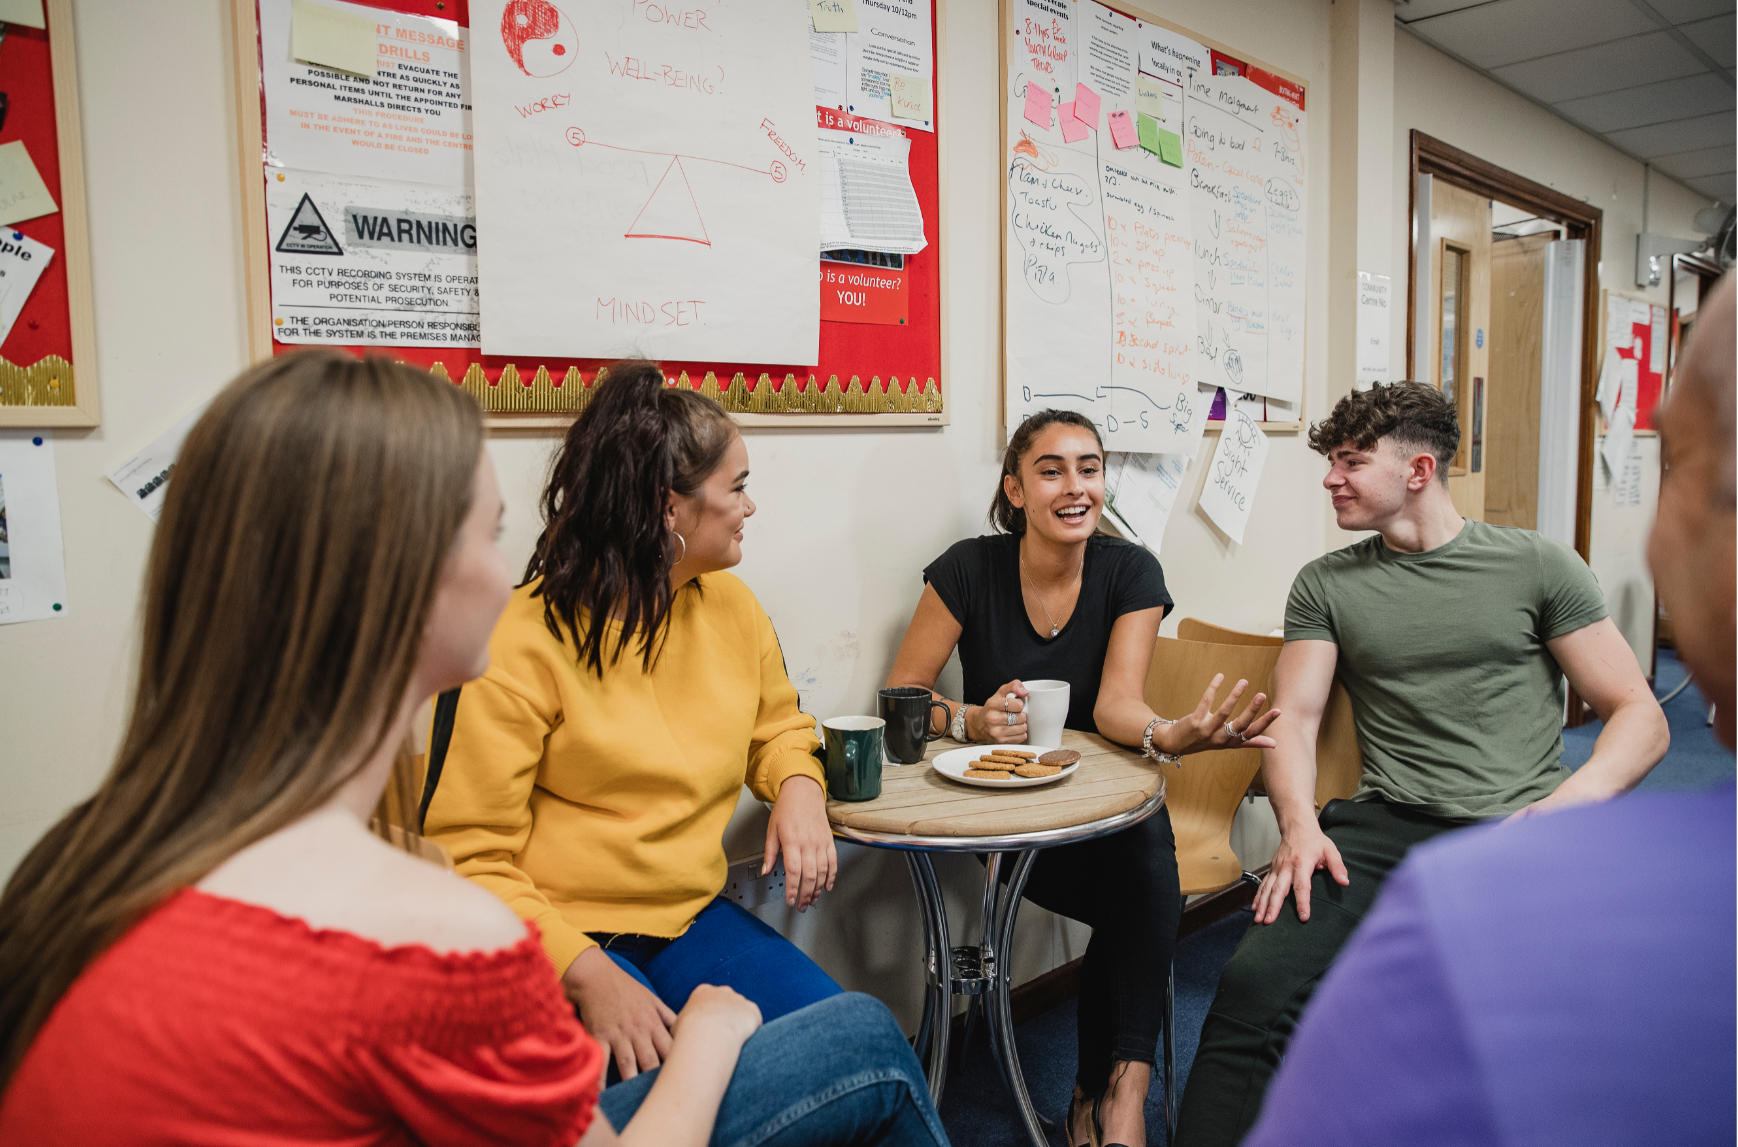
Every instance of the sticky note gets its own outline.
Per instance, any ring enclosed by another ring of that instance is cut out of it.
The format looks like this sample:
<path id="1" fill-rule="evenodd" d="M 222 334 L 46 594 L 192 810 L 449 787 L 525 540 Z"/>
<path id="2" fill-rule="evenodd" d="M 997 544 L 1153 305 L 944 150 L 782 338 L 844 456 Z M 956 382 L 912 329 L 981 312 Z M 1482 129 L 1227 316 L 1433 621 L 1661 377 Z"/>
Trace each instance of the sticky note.
<path id="1" fill-rule="evenodd" d="M 897 73 L 891 73 L 891 108 L 894 117 L 929 122 L 932 118 L 929 81 L 921 77 Z"/>
<path id="2" fill-rule="evenodd" d="M 1084 83 L 1078 83 L 1076 90 L 1076 98 L 1074 102 L 1074 115 L 1091 129 L 1097 130 L 1100 102 L 1100 97 Z"/>
<path id="3" fill-rule="evenodd" d="M 16 140 L 0 146 L 0 226 L 54 213 L 59 210 L 27 150 L 24 141 Z"/>
<path id="4" fill-rule="evenodd" d="M 1115 148 L 1124 149 L 1139 146 L 1139 139 L 1133 117 L 1127 110 L 1110 112 L 1107 118 L 1109 129 Z"/>
<path id="5" fill-rule="evenodd" d="M 1070 143 L 1078 142 L 1086 137 L 1089 130 L 1087 125 L 1078 118 L 1075 113 L 1076 103 L 1071 102 L 1061 105 L 1058 112 L 1059 125 L 1065 142 Z"/>
<path id="6" fill-rule="evenodd" d="M 306 0 L 292 0 L 292 57 L 296 60 L 369 77 L 377 75 L 377 41 L 374 18 L 342 11 Z"/>
<path id="7" fill-rule="evenodd" d="M 1151 117 L 1144 114 L 1137 113 L 1138 131 L 1140 146 L 1144 149 L 1156 155 L 1160 155 L 1161 147 L 1157 122 Z"/>
<path id="8" fill-rule="evenodd" d="M 1163 120 L 1165 116 L 1163 105 L 1163 97 L 1160 81 L 1140 73 L 1136 73 L 1136 111 L 1157 120 Z"/>
<path id="9" fill-rule="evenodd" d="M 1159 155 L 1162 161 L 1172 166 L 1181 167 L 1183 163 L 1181 140 L 1177 133 L 1160 128 L 1157 132 L 1159 147 Z"/>
<path id="10" fill-rule="evenodd" d="M 1028 82 L 1026 90 L 1026 99 L 1024 111 L 1024 118 L 1042 128 L 1048 130 L 1051 125 L 1051 92 L 1041 87 L 1036 82 Z"/>
<path id="11" fill-rule="evenodd" d="M 836 32 L 859 32 L 855 0 L 810 0 L 814 31 L 819 33 Z"/>
<path id="12" fill-rule="evenodd" d="M 0 23 L 16 24 L 41 29 L 45 29 L 45 23 L 41 0 L 0 0 Z"/>

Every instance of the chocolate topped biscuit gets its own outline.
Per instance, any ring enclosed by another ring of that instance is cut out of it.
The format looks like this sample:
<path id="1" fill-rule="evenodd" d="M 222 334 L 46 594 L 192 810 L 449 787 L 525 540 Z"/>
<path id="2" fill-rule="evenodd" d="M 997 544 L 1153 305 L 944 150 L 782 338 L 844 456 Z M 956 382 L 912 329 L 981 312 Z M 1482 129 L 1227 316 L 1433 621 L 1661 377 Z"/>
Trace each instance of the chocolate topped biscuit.
<path id="1" fill-rule="evenodd" d="M 1074 764 L 1081 759 L 1081 754 L 1075 750 L 1059 748 L 1046 753 L 1036 759 L 1042 764 L 1063 767 Z"/>

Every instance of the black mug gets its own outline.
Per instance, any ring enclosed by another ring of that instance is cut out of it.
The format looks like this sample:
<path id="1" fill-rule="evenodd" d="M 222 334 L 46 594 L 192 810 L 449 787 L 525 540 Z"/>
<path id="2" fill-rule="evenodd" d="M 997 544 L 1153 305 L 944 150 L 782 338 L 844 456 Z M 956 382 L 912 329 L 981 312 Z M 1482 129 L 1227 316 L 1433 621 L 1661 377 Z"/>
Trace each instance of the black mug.
<path id="1" fill-rule="evenodd" d="M 879 714 L 885 722 L 885 748 L 890 758 L 904 764 L 917 763 L 924 759 L 927 742 L 938 739 L 943 733 L 929 733 L 931 711 L 938 707 L 942 709 L 944 731 L 949 717 L 948 706 L 934 698 L 930 690 L 917 687 L 889 687 L 879 691 Z"/>

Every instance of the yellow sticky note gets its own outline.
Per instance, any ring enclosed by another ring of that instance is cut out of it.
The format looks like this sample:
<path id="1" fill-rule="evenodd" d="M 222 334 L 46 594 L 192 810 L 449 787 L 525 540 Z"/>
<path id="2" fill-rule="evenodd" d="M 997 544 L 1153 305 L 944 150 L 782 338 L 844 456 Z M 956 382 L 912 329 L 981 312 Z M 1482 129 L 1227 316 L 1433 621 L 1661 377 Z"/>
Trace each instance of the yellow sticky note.
<path id="1" fill-rule="evenodd" d="M 926 78 L 891 72 L 891 99 L 893 117 L 928 122 L 933 119 L 930 98 L 930 84 Z"/>
<path id="2" fill-rule="evenodd" d="M 1136 109 L 1139 114 L 1145 115 L 1159 122 L 1165 122 L 1166 116 L 1163 107 L 1162 90 L 1159 81 L 1147 76 L 1143 73 L 1136 73 Z"/>
<path id="3" fill-rule="evenodd" d="M 42 29 L 46 28 L 41 0 L 0 0 L 0 23 L 17 24 Z"/>
<path id="4" fill-rule="evenodd" d="M 810 0 L 814 32 L 859 32 L 859 27 L 854 0 Z"/>
<path id="5" fill-rule="evenodd" d="M 377 41 L 374 18 L 354 14 L 304 0 L 292 0 L 292 57 L 296 60 L 369 77 L 377 75 Z"/>
<path id="6" fill-rule="evenodd" d="M 0 146 L 0 225 L 6 225 L 53 213 L 59 210 L 27 150 L 23 141 L 13 141 Z"/>

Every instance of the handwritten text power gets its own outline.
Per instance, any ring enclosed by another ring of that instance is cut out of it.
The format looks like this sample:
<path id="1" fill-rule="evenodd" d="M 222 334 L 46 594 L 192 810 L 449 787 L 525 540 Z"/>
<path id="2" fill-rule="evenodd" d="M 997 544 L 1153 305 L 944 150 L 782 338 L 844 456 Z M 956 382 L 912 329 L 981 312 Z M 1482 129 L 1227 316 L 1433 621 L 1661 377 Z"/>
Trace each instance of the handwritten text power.
<path id="1" fill-rule="evenodd" d="M 647 22 L 674 29 L 714 32 L 707 24 L 707 11 L 699 9 L 684 9 L 654 2 L 650 0 L 633 0 L 633 13 Z"/>

